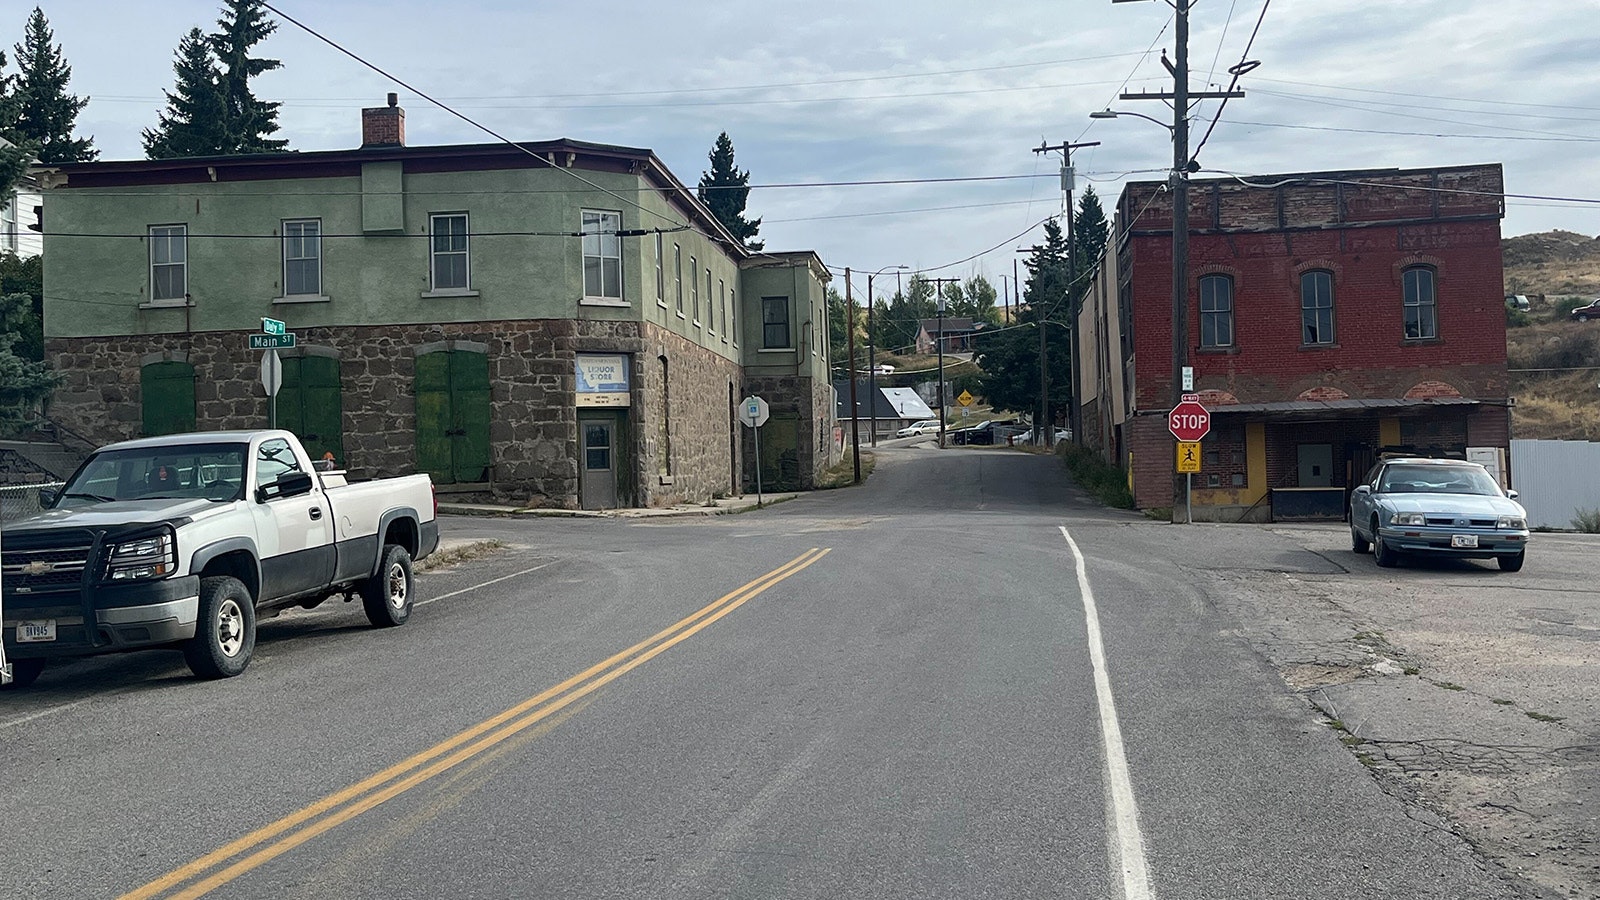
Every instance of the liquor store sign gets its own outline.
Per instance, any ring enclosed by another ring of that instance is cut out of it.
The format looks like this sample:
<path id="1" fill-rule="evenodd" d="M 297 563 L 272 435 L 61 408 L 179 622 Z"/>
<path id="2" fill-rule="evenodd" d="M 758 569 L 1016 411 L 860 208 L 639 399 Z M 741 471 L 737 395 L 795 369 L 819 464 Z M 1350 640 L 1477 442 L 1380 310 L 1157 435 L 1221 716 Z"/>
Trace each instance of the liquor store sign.
<path id="1" fill-rule="evenodd" d="M 576 407 L 629 407 L 631 402 L 630 357 L 625 354 L 581 354 L 576 355 Z"/>

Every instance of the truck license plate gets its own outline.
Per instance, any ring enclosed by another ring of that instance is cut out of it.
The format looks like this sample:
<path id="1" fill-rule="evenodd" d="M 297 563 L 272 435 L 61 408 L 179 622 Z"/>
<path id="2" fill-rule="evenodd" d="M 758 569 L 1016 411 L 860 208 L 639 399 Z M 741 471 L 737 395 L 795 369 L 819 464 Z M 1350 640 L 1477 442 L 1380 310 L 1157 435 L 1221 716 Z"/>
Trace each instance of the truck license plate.
<path id="1" fill-rule="evenodd" d="M 37 642 L 53 642 L 57 639 L 56 620 L 52 619 L 45 620 L 31 620 L 19 621 L 17 627 L 17 639 L 18 643 Z"/>
<path id="2" fill-rule="evenodd" d="M 1478 548 L 1478 535 L 1453 535 L 1451 541 L 1451 546 L 1455 548 Z"/>

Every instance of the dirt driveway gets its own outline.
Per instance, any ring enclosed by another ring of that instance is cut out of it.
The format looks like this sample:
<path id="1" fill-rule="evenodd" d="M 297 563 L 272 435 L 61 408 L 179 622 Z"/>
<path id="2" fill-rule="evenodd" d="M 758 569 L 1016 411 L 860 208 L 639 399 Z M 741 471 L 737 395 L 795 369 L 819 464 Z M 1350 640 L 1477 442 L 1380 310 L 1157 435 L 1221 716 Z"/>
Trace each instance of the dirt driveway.
<path id="1" fill-rule="evenodd" d="M 1527 877 L 1549 897 L 1600 898 L 1600 535 L 1534 534 L 1522 572 L 1502 574 L 1492 562 L 1406 559 L 1398 569 L 1377 569 L 1370 554 L 1353 554 L 1346 526 L 1277 526 L 1266 528 L 1330 562 L 1335 575 L 1206 572 L 1215 601 L 1235 615 L 1245 635 L 1313 705 L 1389 791 L 1412 802 L 1418 817 L 1461 835 L 1503 866 Z"/>

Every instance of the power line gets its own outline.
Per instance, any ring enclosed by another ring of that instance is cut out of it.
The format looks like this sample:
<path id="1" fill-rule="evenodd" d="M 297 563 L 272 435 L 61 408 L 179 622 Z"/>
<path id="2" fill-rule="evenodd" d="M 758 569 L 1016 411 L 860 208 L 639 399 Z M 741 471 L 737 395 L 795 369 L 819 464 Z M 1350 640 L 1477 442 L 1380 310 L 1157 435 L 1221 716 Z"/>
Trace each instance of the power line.
<path id="1" fill-rule="evenodd" d="M 1345 133 L 1453 139 L 1466 139 L 1482 141 L 1510 141 L 1568 143 L 1600 143 L 1600 137 L 1585 138 L 1579 137 L 1548 137 L 1420 132 L 1305 125 L 1266 122 L 1234 121 L 1230 124 L 1257 127 L 1267 127 Z"/>
<path id="2" fill-rule="evenodd" d="M 1231 78 L 1229 86 L 1223 94 L 1230 94 L 1237 89 L 1240 77 L 1255 67 L 1247 59 L 1263 22 L 1271 0 L 1264 0 L 1258 20 L 1241 55 L 1240 62 L 1230 69 Z M 1219 104 L 1211 123 L 1199 142 L 1189 154 L 1190 159 L 1197 159 L 1219 121 L 1230 97 L 1224 96 Z"/>

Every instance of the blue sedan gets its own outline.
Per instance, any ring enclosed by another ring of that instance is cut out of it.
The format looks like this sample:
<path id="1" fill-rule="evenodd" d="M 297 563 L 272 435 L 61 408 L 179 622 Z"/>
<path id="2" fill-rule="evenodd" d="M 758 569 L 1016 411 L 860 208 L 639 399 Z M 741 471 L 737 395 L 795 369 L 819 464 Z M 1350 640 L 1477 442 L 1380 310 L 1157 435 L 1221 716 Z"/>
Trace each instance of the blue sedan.
<path id="1" fill-rule="evenodd" d="M 1350 511 L 1352 551 L 1363 554 L 1370 546 L 1379 567 L 1396 566 L 1401 554 L 1421 554 L 1495 560 L 1503 571 L 1514 572 L 1522 569 L 1529 535 L 1525 509 L 1515 501 L 1516 491 L 1504 492 L 1482 465 L 1458 460 L 1421 458 L 1394 458 L 1381 461 L 1352 493 Z"/>

